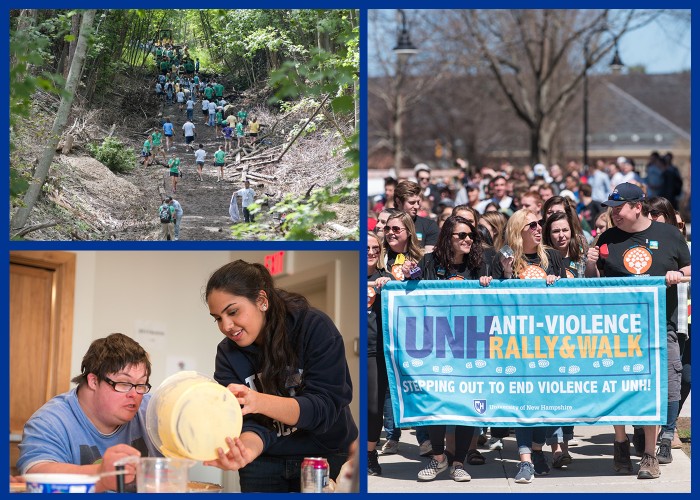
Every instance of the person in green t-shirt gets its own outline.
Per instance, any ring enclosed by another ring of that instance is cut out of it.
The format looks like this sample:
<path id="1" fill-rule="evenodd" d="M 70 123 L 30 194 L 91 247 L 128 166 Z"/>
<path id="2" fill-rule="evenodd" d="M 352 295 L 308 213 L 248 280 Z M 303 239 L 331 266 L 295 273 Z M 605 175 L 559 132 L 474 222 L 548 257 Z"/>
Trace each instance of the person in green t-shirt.
<path id="1" fill-rule="evenodd" d="M 151 159 L 151 144 L 148 137 L 147 137 L 143 145 L 142 154 L 141 152 L 142 160 L 142 164 L 146 167 L 150 165 Z"/>
<path id="2" fill-rule="evenodd" d="M 223 125 L 225 123 L 223 119 L 223 108 L 221 107 L 217 107 L 217 110 L 215 116 L 215 132 L 216 136 L 218 136 Z"/>
<path id="3" fill-rule="evenodd" d="M 176 190 L 178 179 L 181 175 L 180 169 L 179 168 L 181 160 L 177 157 L 175 153 L 173 153 L 171 159 L 167 161 L 170 169 L 170 174 L 172 185 L 172 192 L 176 194 Z"/>
<path id="4" fill-rule="evenodd" d="M 214 87 L 216 97 L 221 98 L 223 97 L 224 87 L 221 83 L 217 82 Z"/>
<path id="5" fill-rule="evenodd" d="M 223 181 L 224 175 L 224 166 L 226 153 L 223 149 L 223 146 L 220 145 L 218 150 L 214 153 L 215 161 L 215 166 L 219 166 L 219 174 L 217 178 L 217 182 Z"/>
<path id="6" fill-rule="evenodd" d="M 206 88 L 205 86 L 204 92 L 207 99 L 207 100 L 211 100 L 214 94 L 214 92 L 213 88 L 209 85 L 208 84 Z"/>
<path id="7" fill-rule="evenodd" d="M 159 130 L 155 130 L 151 135 L 152 153 L 153 161 L 159 153 L 163 157 L 163 161 L 167 163 L 167 159 L 165 155 L 161 145 L 162 143 L 162 139 L 163 135 Z"/>
<path id="8" fill-rule="evenodd" d="M 244 126 L 242 121 L 238 121 L 235 128 L 236 132 L 237 140 L 237 147 L 240 148 L 241 146 L 241 142 L 244 138 L 245 132 Z"/>
<path id="9" fill-rule="evenodd" d="M 246 110 L 242 109 L 237 113 L 238 120 L 242 122 L 244 128 L 247 124 L 247 116 L 248 114 Z"/>

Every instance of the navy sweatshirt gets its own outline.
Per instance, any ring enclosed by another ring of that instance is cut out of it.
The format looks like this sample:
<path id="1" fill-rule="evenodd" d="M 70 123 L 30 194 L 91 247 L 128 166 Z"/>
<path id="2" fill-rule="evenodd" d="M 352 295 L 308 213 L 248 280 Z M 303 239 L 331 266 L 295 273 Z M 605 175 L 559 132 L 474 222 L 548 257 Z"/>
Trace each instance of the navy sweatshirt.
<path id="1" fill-rule="evenodd" d="M 348 406 L 352 399 L 352 383 L 346 361 L 343 339 L 331 319 L 321 311 L 311 308 L 306 313 L 296 312 L 287 315 L 287 327 L 292 345 L 297 345 L 298 365 L 293 376 L 288 379 L 289 394 L 299 402 L 300 416 L 296 426 L 290 426 L 274 421 L 274 429 L 268 428 L 256 421 L 254 415 L 245 415 L 242 432 L 252 431 L 259 435 L 264 443 L 263 455 L 274 456 L 322 456 L 346 451 L 359 434 Z M 231 383 L 245 384 L 253 390 L 260 390 L 255 381 L 262 370 L 258 360 L 261 350 L 255 344 L 241 348 L 227 337 L 218 344 L 214 377 L 216 381 L 225 386 Z"/>

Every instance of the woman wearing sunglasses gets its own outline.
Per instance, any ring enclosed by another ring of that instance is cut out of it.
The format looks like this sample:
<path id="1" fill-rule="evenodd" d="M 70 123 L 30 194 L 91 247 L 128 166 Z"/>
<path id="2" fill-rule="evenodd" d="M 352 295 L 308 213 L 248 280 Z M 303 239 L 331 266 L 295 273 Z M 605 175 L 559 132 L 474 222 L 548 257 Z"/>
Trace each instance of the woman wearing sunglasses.
<path id="1" fill-rule="evenodd" d="M 367 339 L 368 345 L 367 382 L 368 386 L 367 399 L 368 412 L 367 431 L 368 438 L 367 445 L 367 461 L 368 475 L 381 475 L 382 471 L 378 461 L 377 442 L 380 438 L 383 422 L 383 410 L 388 381 L 385 359 L 383 353 L 381 303 L 381 287 L 394 278 L 384 268 L 384 256 L 380 237 L 371 231 L 367 233 L 367 243 L 368 315 Z"/>
<path id="2" fill-rule="evenodd" d="M 642 214 L 652 220 L 663 223 L 666 223 L 678 228 L 679 227 L 676 219 L 675 210 L 670 202 L 665 197 L 654 196 L 656 197 L 649 198 L 646 202 L 642 204 Z"/>
<path id="3" fill-rule="evenodd" d="M 538 215 L 527 209 L 520 209 L 511 216 L 506 226 L 506 242 L 513 250 L 513 257 L 501 257 L 494 265 L 493 277 L 497 279 L 545 279 L 548 286 L 554 284 L 557 279 L 567 277 L 558 251 L 543 244 L 542 233 L 542 222 Z M 515 483 L 531 483 L 534 475 L 547 475 L 550 470 L 542 449 L 545 440 L 547 427 L 516 427 L 516 438 L 520 460 L 519 468 L 515 478 Z"/>
<path id="4" fill-rule="evenodd" d="M 490 264 L 494 255 L 492 249 L 485 253 L 481 243 L 481 236 L 475 225 L 461 216 L 453 215 L 446 220 L 440 232 L 434 251 L 423 256 L 417 266 L 422 270 L 420 279 L 433 280 L 478 280 L 482 286 L 488 286 L 492 280 L 489 274 Z M 447 426 L 443 425 L 427 426 L 432 447 L 430 463 L 418 473 L 418 481 L 430 481 L 449 468 L 449 477 L 458 482 L 470 481 L 471 477 L 464 469 L 465 459 L 469 458 L 471 464 L 483 464 L 484 458 L 476 449 L 474 441 L 476 428 L 469 426 L 455 426 L 453 453 L 445 449 L 445 441 Z M 412 268 L 416 267 L 415 263 L 405 263 L 403 267 L 404 274 L 409 275 Z"/>
<path id="5" fill-rule="evenodd" d="M 402 268 L 405 262 L 410 262 L 417 263 L 423 255 L 423 251 L 419 246 L 419 242 L 417 238 L 413 221 L 410 215 L 405 212 L 398 211 L 390 216 L 384 229 L 384 246 L 386 253 L 384 260 L 385 267 L 396 280 L 403 281 L 406 279 Z"/>

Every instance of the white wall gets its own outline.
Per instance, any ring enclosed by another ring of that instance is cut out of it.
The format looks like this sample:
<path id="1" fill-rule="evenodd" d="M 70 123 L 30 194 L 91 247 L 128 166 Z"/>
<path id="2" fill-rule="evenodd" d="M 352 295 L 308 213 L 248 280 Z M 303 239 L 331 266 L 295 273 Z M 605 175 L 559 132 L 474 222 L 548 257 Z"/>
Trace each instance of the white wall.
<path id="1" fill-rule="evenodd" d="M 216 346 L 222 337 L 201 297 L 207 280 L 211 273 L 225 263 L 238 258 L 263 263 L 266 252 L 178 251 L 77 251 L 74 326 L 71 369 L 71 377 L 79 374 L 82 357 L 93 340 L 119 331 L 140 341 L 151 357 L 153 371 L 150 382 L 155 388 L 167 377 L 180 369 L 193 370 L 209 376 L 213 375 Z M 356 252 L 298 252 L 289 252 L 294 274 L 300 276 L 320 264 L 334 262 L 338 277 L 334 291 L 336 295 L 336 323 L 345 340 L 347 357 L 354 385 L 354 398 L 351 408 L 359 427 L 359 357 L 353 353 L 353 344 L 359 333 L 358 256 Z M 190 479 L 222 483 L 219 469 L 199 466 L 191 472 Z"/>

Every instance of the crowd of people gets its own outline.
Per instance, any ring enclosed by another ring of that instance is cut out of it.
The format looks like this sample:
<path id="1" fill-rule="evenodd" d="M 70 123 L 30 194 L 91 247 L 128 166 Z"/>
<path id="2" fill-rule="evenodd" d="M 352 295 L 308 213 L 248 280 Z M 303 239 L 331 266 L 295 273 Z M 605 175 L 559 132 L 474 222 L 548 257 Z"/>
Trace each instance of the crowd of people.
<path id="1" fill-rule="evenodd" d="M 178 154 L 175 142 L 176 130 L 175 117 L 185 115 L 184 122 L 181 127 L 185 152 L 193 154 L 193 160 L 196 173 L 192 178 L 202 182 L 204 178 L 204 169 L 209 154 L 216 173 L 216 182 L 223 182 L 228 157 L 236 154 L 242 146 L 255 144 L 264 125 L 258 122 L 258 118 L 243 107 L 238 107 L 224 99 L 225 88 L 221 78 L 206 79 L 199 74 L 199 58 L 191 58 L 187 46 L 182 49 L 167 41 L 160 44 L 148 44 L 156 62 L 155 94 L 164 107 L 158 127 L 151 130 L 143 144 L 140 163 L 145 167 L 157 162 L 168 168 L 172 196 L 177 193 L 178 182 L 182 179 L 186 162 L 182 154 Z M 174 214 L 169 220 L 164 206 L 169 206 L 168 199 L 164 199 L 158 210 L 164 240 L 178 240 L 181 218 Z M 234 213 L 233 205 L 239 196 L 242 201 L 243 217 L 231 216 L 233 222 L 243 221 L 252 223 L 253 219 L 248 208 L 254 201 L 251 197 L 255 194 L 249 186 L 233 192 L 229 213 Z M 195 111 L 197 105 L 201 106 L 203 125 L 213 130 L 213 140 L 201 140 L 196 149 L 197 129 Z M 214 151 L 206 151 L 205 144 L 214 146 Z M 180 217 L 183 211 L 179 208 Z"/>
<path id="2" fill-rule="evenodd" d="M 478 280 L 481 286 L 488 287 L 493 280 L 542 279 L 550 286 L 558 280 L 643 275 L 664 276 L 667 285 L 666 312 L 668 389 L 667 420 L 663 426 L 634 426 L 632 441 L 635 453 L 642 458 L 636 474 L 639 479 L 654 479 L 660 477 L 660 465 L 672 462 L 672 448 L 681 448 L 675 422 L 690 389 L 690 342 L 688 318 L 684 313 L 690 269 L 690 248 L 686 225 L 678 210 L 683 182 L 670 152 L 663 156 L 655 152 L 650 155 L 644 179 L 636 173 L 633 160 L 622 157 L 610 162 L 601 161 L 585 172 L 573 161 L 566 172 L 559 165 L 516 168 L 505 164 L 501 171 L 464 169 L 455 186 L 439 180 L 427 165 L 419 164 L 414 168 L 415 180 L 385 178 L 385 193 L 371 200 L 367 250 L 368 264 L 368 475 L 382 475 L 379 454 L 396 454 L 400 444 L 389 401 L 388 381 L 383 347 L 381 289 L 390 280 Z M 430 481 L 446 470 L 454 481 L 470 481 L 466 466 L 484 464 L 485 458 L 478 450 L 479 445 L 499 450 L 512 429 L 430 425 L 416 427 L 420 455 L 431 458 L 417 473 L 418 481 Z M 547 475 L 551 468 L 571 467 L 573 459 L 568 450 L 573 438 L 573 426 L 554 427 L 514 427 L 519 457 L 515 483 L 530 483 L 536 475 Z M 625 474 L 634 474 L 629 439 L 624 426 L 615 426 L 613 470 Z M 633 247 L 642 248 L 651 256 L 649 269 L 639 270 L 624 266 L 624 253 Z M 551 460 L 545 456 L 543 445 L 551 445 Z M 384 444 L 380 448 L 382 427 L 387 432 Z"/>

